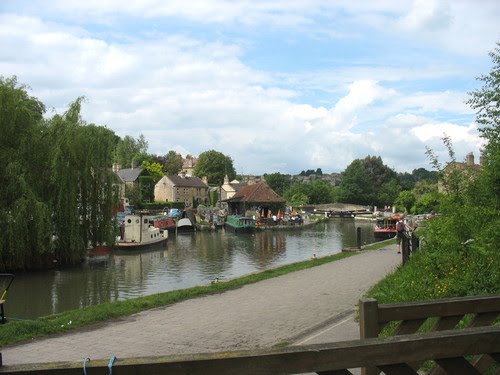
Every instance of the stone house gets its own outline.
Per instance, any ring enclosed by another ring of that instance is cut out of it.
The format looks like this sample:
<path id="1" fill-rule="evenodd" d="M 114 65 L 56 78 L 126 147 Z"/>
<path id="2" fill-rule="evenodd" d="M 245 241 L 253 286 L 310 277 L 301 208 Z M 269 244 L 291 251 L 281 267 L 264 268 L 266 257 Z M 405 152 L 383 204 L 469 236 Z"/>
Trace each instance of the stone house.
<path id="1" fill-rule="evenodd" d="M 120 198 L 124 198 L 126 195 L 126 188 L 142 188 L 140 185 L 140 177 L 145 176 L 149 176 L 149 172 L 147 170 L 140 167 L 130 168 L 123 168 L 122 170 L 118 164 L 113 164 L 112 170 L 117 177 L 117 181 L 113 184 L 115 188 L 119 189 L 119 194 Z M 152 195 L 152 186 L 146 190 L 149 192 L 148 195 Z M 151 197 L 146 199 L 151 199 Z"/>
<path id="2" fill-rule="evenodd" d="M 478 171 L 481 169 L 482 157 L 480 157 L 480 164 L 476 164 L 474 158 L 474 154 L 471 152 L 466 155 L 465 162 L 452 162 L 447 164 L 443 171 L 444 176 L 448 176 L 455 171 L 464 171 L 465 173 L 464 175 L 471 179 L 474 178 Z M 440 179 L 438 182 L 438 191 L 441 192 L 446 193 L 446 188 L 444 185 L 443 180 Z"/>
<path id="3" fill-rule="evenodd" d="M 209 196 L 208 192 L 209 188 L 207 179 L 205 177 L 203 180 L 198 177 L 190 176 L 184 173 L 179 174 L 181 175 L 163 176 L 156 184 L 154 190 L 154 198 L 156 202 L 183 202 L 186 207 L 192 206 L 200 204 L 208 205 L 209 201 Z"/>
<path id="4" fill-rule="evenodd" d="M 188 154 L 184 159 L 183 157 L 183 164 L 182 166 L 181 173 L 185 173 L 186 176 L 191 177 L 194 175 L 194 169 L 198 160 L 197 158 L 193 156 Z"/>

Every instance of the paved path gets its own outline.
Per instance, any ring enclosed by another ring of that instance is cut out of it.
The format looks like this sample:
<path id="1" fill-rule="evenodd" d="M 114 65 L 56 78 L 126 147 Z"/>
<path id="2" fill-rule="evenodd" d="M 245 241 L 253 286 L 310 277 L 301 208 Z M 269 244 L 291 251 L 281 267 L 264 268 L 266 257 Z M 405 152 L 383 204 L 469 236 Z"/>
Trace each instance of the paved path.
<path id="1" fill-rule="evenodd" d="M 363 252 L 358 255 L 309 269 L 296 272 L 219 294 L 189 300 L 172 305 L 143 312 L 119 319 L 72 332 L 34 340 L 27 343 L 2 348 L 3 365 L 40 362 L 65 361 L 79 361 L 83 358 L 106 359 L 115 354 L 118 358 L 249 349 L 267 347 L 284 342 L 298 345 L 329 341 L 339 341 L 358 337 L 357 324 L 353 319 L 353 313 L 359 299 L 370 287 L 400 264 L 401 256 L 397 254 L 395 245 L 390 245 L 380 250 Z"/>

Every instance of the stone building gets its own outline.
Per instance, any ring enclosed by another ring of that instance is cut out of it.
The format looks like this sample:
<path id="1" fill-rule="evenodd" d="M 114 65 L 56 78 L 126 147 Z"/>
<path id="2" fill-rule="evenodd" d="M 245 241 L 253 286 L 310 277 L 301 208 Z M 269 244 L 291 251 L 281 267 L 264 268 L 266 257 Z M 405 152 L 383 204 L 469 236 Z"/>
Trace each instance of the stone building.
<path id="1" fill-rule="evenodd" d="M 188 207 L 200 204 L 209 205 L 208 182 L 205 176 L 203 180 L 197 177 L 189 176 L 182 172 L 180 175 L 166 176 L 162 177 L 156 184 L 154 190 L 155 202 L 183 202 L 187 208 Z"/>

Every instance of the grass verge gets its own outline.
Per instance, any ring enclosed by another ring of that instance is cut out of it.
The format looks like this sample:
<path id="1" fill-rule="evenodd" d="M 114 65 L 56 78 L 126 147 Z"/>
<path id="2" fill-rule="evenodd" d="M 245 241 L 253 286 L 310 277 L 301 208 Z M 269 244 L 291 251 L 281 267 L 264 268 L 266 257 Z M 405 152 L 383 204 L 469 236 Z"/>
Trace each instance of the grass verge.
<path id="1" fill-rule="evenodd" d="M 51 334 L 64 332 L 78 328 L 133 314 L 138 312 L 171 304 L 192 298 L 218 293 L 279 276 L 289 273 L 313 267 L 355 255 L 355 253 L 339 253 L 333 255 L 290 264 L 237 278 L 204 286 L 199 286 L 141 297 L 124 301 L 119 301 L 91 306 L 81 309 L 69 311 L 33 320 L 13 321 L 0 326 L 0 346 L 2 346 Z"/>
<path id="2" fill-rule="evenodd" d="M 386 246 L 391 245 L 396 243 L 396 239 L 394 238 L 386 240 L 382 241 L 381 241 L 366 245 L 363 248 L 363 250 L 376 250 L 382 248 Z"/>

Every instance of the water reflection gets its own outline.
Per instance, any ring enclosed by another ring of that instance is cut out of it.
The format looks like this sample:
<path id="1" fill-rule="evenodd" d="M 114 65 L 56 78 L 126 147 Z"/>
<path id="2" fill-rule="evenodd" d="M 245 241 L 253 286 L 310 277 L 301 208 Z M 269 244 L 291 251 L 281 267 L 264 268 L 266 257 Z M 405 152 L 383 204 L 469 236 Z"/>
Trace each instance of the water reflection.
<path id="1" fill-rule="evenodd" d="M 154 293 L 200 285 L 205 285 L 217 277 L 227 279 L 297 261 L 309 259 L 315 254 L 319 257 L 339 252 L 344 247 L 356 246 L 356 229 L 361 228 L 363 242 L 373 242 L 372 224 L 350 220 L 334 219 L 303 230 L 267 231 L 243 235 L 220 231 L 216 232 L 186 233 L 170 236 L 167 246 L 150 251 L 127 252 L 122 250 L 90 255 L 81 266 L 69 269 L 55 270 L 25 274 L 18 274 L 10 289 L 5 306 L 7 317 L 30 318 L 47 315 L 63 311 L 116 300 L 121 300 Z"/>

